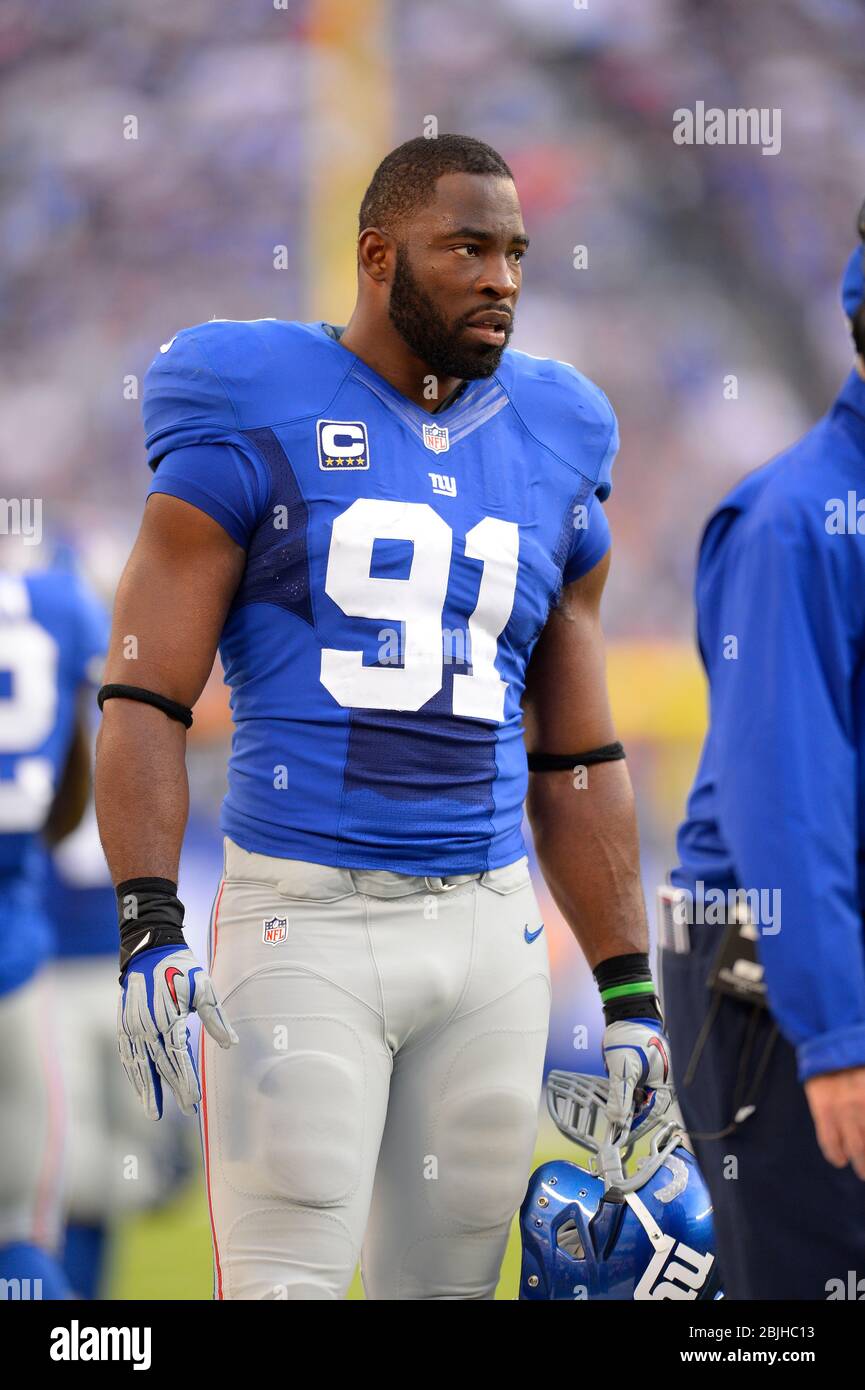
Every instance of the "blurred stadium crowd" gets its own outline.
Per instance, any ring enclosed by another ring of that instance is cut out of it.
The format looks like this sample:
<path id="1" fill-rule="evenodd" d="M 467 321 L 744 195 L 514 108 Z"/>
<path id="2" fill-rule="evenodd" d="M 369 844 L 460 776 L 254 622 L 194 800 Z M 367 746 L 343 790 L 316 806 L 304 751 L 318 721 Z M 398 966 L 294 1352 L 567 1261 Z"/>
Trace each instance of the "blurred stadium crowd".
<path id="1" fill-rule="evenodd" d="M 491 141 L 514 167 L 533 242 L 515 345 L 572 361 L 604 386 L 619 412 L 623 442 L 610 509 L 617 554 L 606 619 L 610 635 L 689 633 L 692 552 L 702 516 L 731 480 L 792 439 L 827 404 L 846 366 L 847 346 L 834 299 L 860 193 L 865 13 L 855 0 L 763 0 L 759 7 L 731 0 L 607 0 L 580 11 L 565 0 L 403 0 L 376 8 L 389 48 L 393 143 L 421 131 L 424 116 Z M 366 113 L 352 102 L 352 66 L 338 52 L 339 4 L 245 0 L 216 8 L 206 0 L 131 7 L 122 0 L 8 0 L 0 17 L 2 213 L 0 448 L 4 484 L 43 492 L 47 522 L 72 532 L 107 590 L 125 555 L 146 484 L 138 409 L 126 381 L 142 375 L 157 346 L 179 327 L 211 317 L 316 317 L 323 313 L 307 291 L 317 250 L 303 232 L 313 148 L 326 163 L 328 144 L 357 148 Z M 781 108 L 782 153 L 768 158 L 755 147 L 674 147 L 671 113 L 699 99 L 709 105 Z M 726 375 L 738 377 L 738 400 L 723 398 Z M 573 269 L 573 247 L 587 247 L 587 269 Z M 273 269 L 277 245 L 287 246 L 286 271 Z M 324 147 L 310 128 L 326 112 Z M 137 119 L 137 138 L 124 138 L 124 119 Z"/>

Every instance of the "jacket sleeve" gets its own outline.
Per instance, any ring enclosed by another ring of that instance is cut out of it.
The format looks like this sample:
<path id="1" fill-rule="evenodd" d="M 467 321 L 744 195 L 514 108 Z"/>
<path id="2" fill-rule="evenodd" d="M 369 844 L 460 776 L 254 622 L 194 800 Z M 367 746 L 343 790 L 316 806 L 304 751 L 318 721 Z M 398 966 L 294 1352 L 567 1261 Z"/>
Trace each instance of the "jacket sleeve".
<path id="1" fill-rule="evenodd" d="M 850 543 L 846 537 L 810 534 L 804 509 L 782 499 L 769 517 L 745 518 L 728 553 L 719 627 L 714 634 L 715 651 L 707 653 L 712 673 L 712 722 L 718 745 L 720 827 L 735 864 L 740 886 L 761 892 L 761 926 L 758 949 L 764 968 L 770 1005 L 784 1035 L 796 1048 L 800 1078 L 865 1064 L 865 957 L 858 891 L 857 836 L 857 749 L 852 705 L 853 647 L 845 622 L 851 598 L 843 592 L 845 565 L 829 546 Z"/>

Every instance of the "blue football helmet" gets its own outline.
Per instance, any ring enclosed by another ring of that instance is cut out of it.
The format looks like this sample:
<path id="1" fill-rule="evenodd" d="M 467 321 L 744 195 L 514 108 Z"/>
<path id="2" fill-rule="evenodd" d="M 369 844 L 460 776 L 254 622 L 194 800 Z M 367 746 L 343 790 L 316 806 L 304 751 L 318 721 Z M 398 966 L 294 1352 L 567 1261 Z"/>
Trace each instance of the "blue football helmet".
<path id="1" fill-rule="evenodd" d="M 591 1170 L 566 1160 L 547 1162 L 533 1173 L 521 1210 L 522 1263 L 519 1298 L 525 1300 L 647 1300 L 652 1299 L 711 1300 L 722 1297 L 715 1247 L 711 1200 L 693 1155 L 683 1145 L 684 1133 L 670 1115 L 658 1115 L 648 1097 L 625 1136 L 615 1137 L 604 1115 L 608 1078 L 554 1070 L 547 1081 L 547 1105 L 560 1131 L 590 1153 Z"/>

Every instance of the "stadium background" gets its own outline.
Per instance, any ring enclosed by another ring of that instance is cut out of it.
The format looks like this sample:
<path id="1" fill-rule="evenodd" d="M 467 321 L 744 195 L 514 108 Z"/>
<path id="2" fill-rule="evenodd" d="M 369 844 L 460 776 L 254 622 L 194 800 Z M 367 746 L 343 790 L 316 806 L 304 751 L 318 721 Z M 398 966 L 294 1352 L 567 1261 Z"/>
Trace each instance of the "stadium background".
<path id="1" fill-rule="evenodd" d="M 666 873 L 704 722 L 704 691 L 692 644 L 691 581 L 701 521 L 736 478 L 796 438 L 828 405 L 848 368 L 850 353 L 836 294 L 865 186 L 861 134 L 865 117 L 865 9 L 853 0 L 711 0 L 590 0 L 584 10 L 567 0 L 151 0 L 142 7 L 114 0 L 7 0 L 0 17 L 0 221 L 5 251 L 0 276 L 0 461 L 3 495 L 42 496 L 47 535 L 71 542 L 107 601 L 132 542 L 148 480 L 139 421 L 138 389 L 149 359 L 178 328 L 214 317 L 346 318 L 353 300 L 355 209 L 378 158 L 428 122 L 489 140 L 513 166 L 532 243 L 514 345 L 539 355 L 566 358 L 604 387 L 619 414 L 622 444 L 609 505 L 615 558 L 605 603 L 613 703 L 638 796 L 647 895 Z M 117 1234 L 110 1297 L 209 1297 L 209 1240 L 201 1188 L 194 1175 L 164 1210 L 131 1221 Z M 218 672 L 203 697 L 189 743 L 193 813 L 180 882 L 193 937 L 201 940 L 220 863 L 216 819 L 224 782 L 229 721 Z M 554 969 L 555 1013 L 548 1062 L 598 1071 L 601 1020 L 589 974 L 541 883 Z M 782 151 L 768 157 L 756 146 L 675 146 L 672 112 L 695 105 L 781 109 Z M 516 1251 L 512 1241 L 499 1296 L 515 1293 Z M 553 1132 L 542 1130 L 539 1154 L 565 1151 Z M 588 1024 L 589 1048 L 574 1050 L 574 1028 Z M 574 268 L 576 247 L 587 247 L 587 268 Z"/>

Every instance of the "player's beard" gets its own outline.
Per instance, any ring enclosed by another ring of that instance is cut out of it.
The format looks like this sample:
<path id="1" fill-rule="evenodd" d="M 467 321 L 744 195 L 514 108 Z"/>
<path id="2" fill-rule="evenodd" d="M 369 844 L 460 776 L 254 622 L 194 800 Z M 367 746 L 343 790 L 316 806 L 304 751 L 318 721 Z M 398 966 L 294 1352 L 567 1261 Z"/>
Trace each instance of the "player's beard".
<path id="1" fill-rule="evenodd" d="M 398 245 L 394 276 L 390 295 L 389 312 L 392 323 L 409 348 L 440 378 L 451 377 L 465 380 L 489 377 L 496 371 L 512 331 L 512 323 L 505 329 L 505 342 L 501 345 L 461 343 L 459 335 L 466 324 L 463 320 L 450 325 L 413 275 L 405 249 Z"/>

